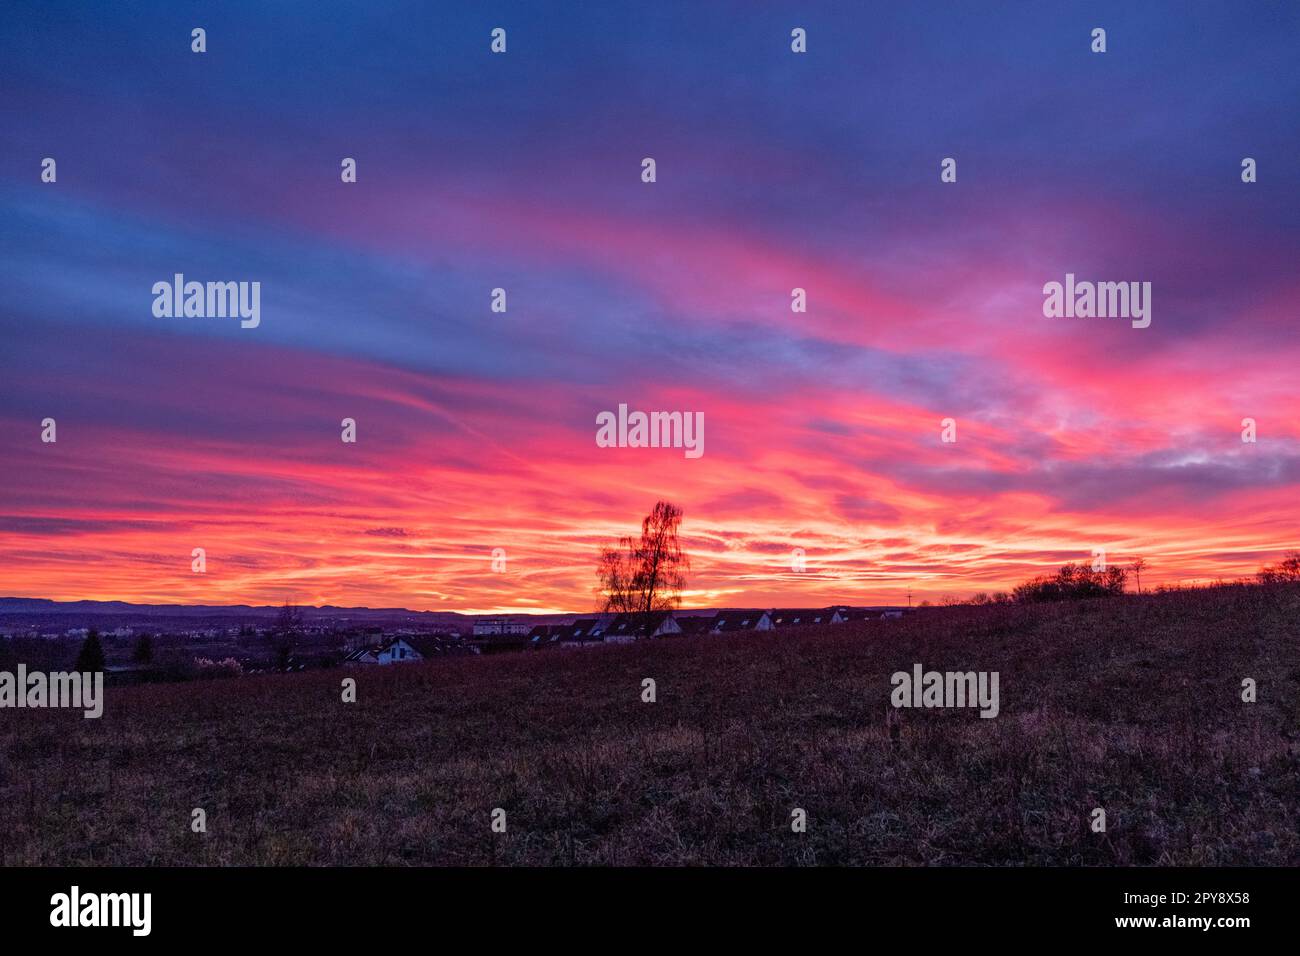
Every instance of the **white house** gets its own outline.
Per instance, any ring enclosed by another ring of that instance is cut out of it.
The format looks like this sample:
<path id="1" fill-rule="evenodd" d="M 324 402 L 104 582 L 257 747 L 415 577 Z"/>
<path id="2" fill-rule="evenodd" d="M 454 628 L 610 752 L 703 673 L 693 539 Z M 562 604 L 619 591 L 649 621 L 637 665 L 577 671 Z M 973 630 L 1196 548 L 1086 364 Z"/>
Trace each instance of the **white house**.
<path id="1" fill-rule="evenodd" d="M 376 653 L 377 661 L 381 665 L 422 660 L 423 656 L 403 638 L 393 638 L 379 648 Z"/>
<path id="2" fill-rule="evenodd" d="M 358 665 L 373 664 L 384 665 L 415 662 L 424 660 L 425 656 L 404 638 L 394 637 L 377 646 L 355 651 L 344 660 L 344 665 Z"/>

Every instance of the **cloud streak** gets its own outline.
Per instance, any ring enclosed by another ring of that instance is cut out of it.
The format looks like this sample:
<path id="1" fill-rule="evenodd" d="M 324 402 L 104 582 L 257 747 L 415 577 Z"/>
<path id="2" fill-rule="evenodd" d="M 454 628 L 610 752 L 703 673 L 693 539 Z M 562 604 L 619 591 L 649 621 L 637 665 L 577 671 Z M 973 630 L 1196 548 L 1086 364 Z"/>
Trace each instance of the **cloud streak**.
<path id="1" fill-rule="evenodd" d="M 511 54 L 490 59 L 484 25 L 464 11 L 433 22 L 419 4 L 391 22 L 343 5 L 314 21 L 282 22 L 254 4 L 215 15 L 208 60 L 176 44 L 189 30 L 168 13 L 117 10 L 114 48 L 52 11 L 24 10 L 0 46 L 15 81 L 0 177 L 0 234 L 12 274 L 0 320 L 0 592 L 44 597 L 247 603 L 305 602 L 457 609 L 591 609 L 598 545 L 632 531 L 658 497 L 681 503 L 693 563 L 690 602 L 735 605 L 892 602 L 999 588 L 1104 546 L 1114 561 L 1145 555 L 1144 584 L 1244 575 L 1300 540 L 1300 339 L 1289 333 L 1300 305 L 1300 196 L 1281 179 L 1300 134 L 1276 120 L 1300 92 L 1280 8 L 1247 20 L 1197 11 L 1116 11 L 1111 34 L 1149 40 L 1157 22 L 1176 61 L 1089 60 L 1064 13 L 950 12 L 963 27 L 839 8 L 810 14 L 808 61 L 787 53 L 785 19 L 763 10 L 743 22 L 671 4 L 651 12 L 509 9 Z M 1151 328 L 1042 317 L 1042 284 L 1065 274 L 1152 281 L 1156 316 Z M 594 416 L 618 405 L 703 412 L 709 441 L 699 461 L 671 449 L 597 449 Z M 173 275 L 261 281 L 263 323 L 152 317 L 150 286 Z M 1234 171 L 1243 154 L 1260 158 L 1262 182 L 1244 187 Z M 59 156 L 59 184 L 40 184 L 32 157 Z M 958 183 L 938 183 L 938 159 L 958 155 Z M 343 155 L 358 156 L 359 182 L 337 181 Z M 639 183 L 642 156 L 658 157 L 660 182 Z M 208 574 L 190 573 L 191 548 L 207 548 Z M 58 443 L 39 442 L 42 418 L 58 420 Z M 1258 420 L 1259 443 L 1240 442 L 1242 418 Z M 508 312 L 488 311 L 494 287 L 508 289 Z M 791 288 L 807 289 L 808 312 L 790 312 Z M 357 444 L 339 441 L 342 418 L 358 421 Z M 868 57 L 854 36 L 891 36 Z M 940 421 L 952 417 L 959 441 L 940 442 Z M 805 549 L 808 572 L 791 571 L 792 549 Z M 507 573 L 491 570 L 495 547 L 508 553 Z"/>

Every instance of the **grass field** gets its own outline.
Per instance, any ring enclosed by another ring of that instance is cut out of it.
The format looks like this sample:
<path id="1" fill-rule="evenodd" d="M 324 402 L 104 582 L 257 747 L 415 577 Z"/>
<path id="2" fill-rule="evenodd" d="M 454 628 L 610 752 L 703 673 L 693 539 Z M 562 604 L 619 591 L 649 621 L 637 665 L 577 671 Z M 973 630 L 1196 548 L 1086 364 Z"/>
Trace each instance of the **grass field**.
<path id="1" fill-rule="evenodd" d="M 1295 588 L 1232 588 L 1034 606 L 932 609 L 905 620 L 727 637 L 668 639 L 628 646 L 450 660 L 415 665 L 110 689 L 102 720 L 63 711 L 0 711 L 0 860 L 5 864 L 1085 864 L 1300 864 L 1300 595 Z M 889 709 L 890 674 L 919 662 L 928 669 L 1000 671 L 1001 716 L 981 720 L 975 711 Z M 357 677 L 359 702 L 341 703 L 340 681 Z M 1091 833 L 1088 813 L 1105 808 L 1108 832 Z M 807 833 L 791 832 L 791 810 L 807 810 Z M 1258 681 L 1258 702 L 1240 700 L 1245 676 Z M 207 834 L 191 832 L 191 810 L 206 810 Z M 506 809 L 507 832 L 492 833 L 489 814 Z M 657 681 L 657 702 L 640 700 L 645 677 Z"/>

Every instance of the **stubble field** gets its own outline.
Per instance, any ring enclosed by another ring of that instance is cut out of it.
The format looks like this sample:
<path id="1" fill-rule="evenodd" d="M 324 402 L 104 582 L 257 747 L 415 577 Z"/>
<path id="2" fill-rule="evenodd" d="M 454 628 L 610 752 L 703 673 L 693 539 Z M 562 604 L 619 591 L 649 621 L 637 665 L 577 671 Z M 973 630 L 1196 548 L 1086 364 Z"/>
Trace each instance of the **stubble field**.
<path id="1" fill-rule="evenodd" d="M 666 639 L 629 646 L 456 659 L 401 666 L 108 689 L 103 719 L 83 720 L 78 711 L 0 711 L 0 862 L 6 865 L 439 864 L 443 865 L 736 864 L 971 865 L 1300 864 L 1300 595 L 1295 588 L 1230 588 L 1025 607 L 927 609 L 909 619 L 726 637 Z M 890 675 L 917 663 L 928 669 L 1000 672 L 1000 715 L 982 720 L 976 711 L 890 709 Z M 358 702 L 342 703 L 341 680 L 358 679 Z M 1241 701 L 1242 678 L 1258 682 L 1258 702 Z M 1090 813 L 1106 811 L 1107 832 L 1091 832 Z M 807 811 L 807 832 L 791 832 L 794 809 Z M 656 702 L 642 702 L 643 679 L 655 680 Z M 207 833 L 192 832 L 194 809 L 206 813 Z M 506 833 L 491 830 L 495 808 L 505 810 Z"/>

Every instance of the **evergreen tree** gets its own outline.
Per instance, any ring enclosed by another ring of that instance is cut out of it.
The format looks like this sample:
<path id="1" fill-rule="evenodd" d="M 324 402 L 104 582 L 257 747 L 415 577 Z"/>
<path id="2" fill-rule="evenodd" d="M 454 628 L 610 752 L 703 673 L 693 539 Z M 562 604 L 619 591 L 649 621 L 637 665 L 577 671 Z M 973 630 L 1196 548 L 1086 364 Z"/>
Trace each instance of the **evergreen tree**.
<path id="1" fill-rule="evenodd" d="M 154 652 L 152 639 L 148 633 L 140 635 L 138 639 L 132 657 L 133 661 L 137 664 L 142 665 L 152 664 Z"/>
<path id="2" fill-rule="evenodd" d="M 76 664 L 76 669 L 81 672 L 98 672 L 103 671 L 105 664 L 105 657 L 97 630 L 91 629 L 78 654 Z"/>

